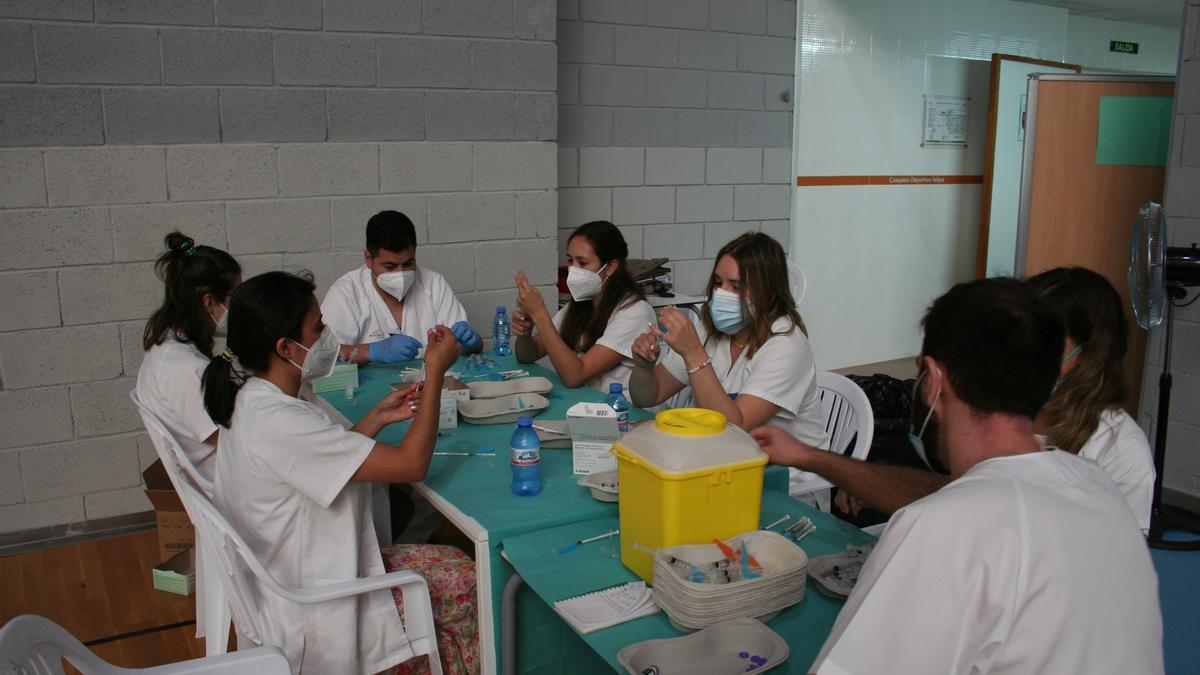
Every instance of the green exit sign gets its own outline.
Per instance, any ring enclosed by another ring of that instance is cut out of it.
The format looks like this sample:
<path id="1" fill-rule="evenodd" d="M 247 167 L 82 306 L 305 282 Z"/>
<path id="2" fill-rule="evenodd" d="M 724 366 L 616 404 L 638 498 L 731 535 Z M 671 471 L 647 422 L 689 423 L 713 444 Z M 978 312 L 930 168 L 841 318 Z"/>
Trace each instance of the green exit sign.
<path id="1" fill-rule="evenodd" d="M 1135 42 L 1123 41 L 1110 41 L 1110 51 L 1113 52 L 1128 54 L 1138 54 L 1139 44 Z"/>

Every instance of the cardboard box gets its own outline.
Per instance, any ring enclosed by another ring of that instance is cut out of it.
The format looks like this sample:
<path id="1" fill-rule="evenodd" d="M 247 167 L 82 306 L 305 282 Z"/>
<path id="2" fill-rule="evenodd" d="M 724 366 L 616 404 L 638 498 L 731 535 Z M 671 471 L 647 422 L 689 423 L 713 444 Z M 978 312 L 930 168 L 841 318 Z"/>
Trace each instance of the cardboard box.
<path id="1" fill-rule="evenodd" d="M 616 470 L 617 461 L 611 450 L 613 444 L 621 438 L 615 410 L 605 403 L 580 402 L 569 408 L 566 415 L 572 441 L 573 474 L 578 475 L 585 475 L 597 472 Z"/>
<path id="2" fill-rule="evenodd" d="M 358 364 L 337 364 L 329 376 L 313 381 L 312 385 L 314 393 L 320 393 L 334 391 L 345 391 L 349 384 L 351 394 L 359 387 Z"/>
<path id="3" fill-rule="evenodd" d="M 440 415 L 438 429 L 441 430 L 458 428 L 458 402 L 470 399 L 470 389 L 461 381 L 453 377 L 447 377 L 444 381 L 441 397 Z"/>
<path id="4" fill-rule="evenodd" d="M 195 535 L 193 526 L 184 508 L 181 500 L 160 460 L 156 461 L 142 473 L 146 488 L 145 493 L 155 508 L 159 546 L 160 560 L 166 560 L 183 551 L 194 547 Z"/>
<path id="5" fill-rule="evenodd" d="M 166 561 L 152 568 L 153 584 L 155 589 L 181 595 L 190 595 L 194 592 L 195 580 L 194 549 L 187 549 L 176 554 Z"/>

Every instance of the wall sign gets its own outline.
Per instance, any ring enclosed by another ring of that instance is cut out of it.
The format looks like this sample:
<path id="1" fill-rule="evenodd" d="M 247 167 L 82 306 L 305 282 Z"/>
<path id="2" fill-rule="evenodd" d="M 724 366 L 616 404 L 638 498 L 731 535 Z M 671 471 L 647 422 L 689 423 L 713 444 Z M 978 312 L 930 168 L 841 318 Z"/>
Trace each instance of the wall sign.
<path id="1" fill-rule="evenodd" d="M 966 147 L 969 98 L 964 97 L 925 95 L 925 111 L 922 147 L 931 145 L 938 146 L 951 146 Z"/>
<path id="2" fill-rule="evenodd" d="M 1117 41 L 1110 41 L 1110 51 L 1113 52 L 1128 54 L 1138 54 L 1139 47 L 1139 43 L 1127 41 Z"/>

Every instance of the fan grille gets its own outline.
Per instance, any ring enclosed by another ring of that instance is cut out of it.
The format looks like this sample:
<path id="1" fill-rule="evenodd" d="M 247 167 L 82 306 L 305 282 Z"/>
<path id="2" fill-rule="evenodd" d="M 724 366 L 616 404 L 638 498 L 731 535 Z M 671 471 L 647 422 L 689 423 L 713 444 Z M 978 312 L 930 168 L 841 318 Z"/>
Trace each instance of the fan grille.
<path id="1" fill-rule="evenodd" d="M 1163 318 L 1165 298 L 1164 276 L 1167 229 L 1162 206 L 1154 202 L 1148 202 L 1139 208 L 1129 245 L 1129 257 L 1128 280 L 1132 305 L 1137 322 L 1143 329 L 1150 329 L 1160 324 Z"/>

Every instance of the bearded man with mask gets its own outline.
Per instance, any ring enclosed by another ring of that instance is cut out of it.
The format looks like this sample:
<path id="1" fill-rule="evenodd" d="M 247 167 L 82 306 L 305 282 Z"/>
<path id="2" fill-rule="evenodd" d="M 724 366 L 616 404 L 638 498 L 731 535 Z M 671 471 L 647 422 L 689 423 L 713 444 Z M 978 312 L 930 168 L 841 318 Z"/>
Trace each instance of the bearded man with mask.
<path id="1" fill-rule="evenodd" d="M 468 322 L 465 310 L 442 275 L 430 269 L 416 265 L 416 228 L 407 216 L 397 211 L 381 211 L 368 219 L 363 266 L 340 277 L 330 288 L 321 307 L 325 323 L 332 328 L 342 344 L 340 360 L 357 363 L 395 363 L 417 359 L 423 352 L 427 331 L 438 325 L 450 326 L 464 353 L 478 352 L 482 346 L 482 339 Z"/>
<path id="2" fill-rule="evenodd" d="M 1041 444 L 1033 434 L 1034 417 L 1048 399 L 1058 374 L 1064 337 L 1060 322 L 1038 302 L 1030 287 L 1011 279 L 987 279 L 958 285 L 934 302 L 923 320 L 924 338 L 915 400 L 924 406 L 917 431 L 928 462 L 937 458 L 949 471 L 950 481 L 938 490 L 896 511 L 870 557 L 811 670 L 817 673 L 1067 673 L 1163 673 L 1162 632 L 1156 576 L 1135 518 L 1111 479 L 1094 463 Z M 752 434 L 774 461 L 786 463 L 797 443 L 775 428 L 761 428 Z"/>

